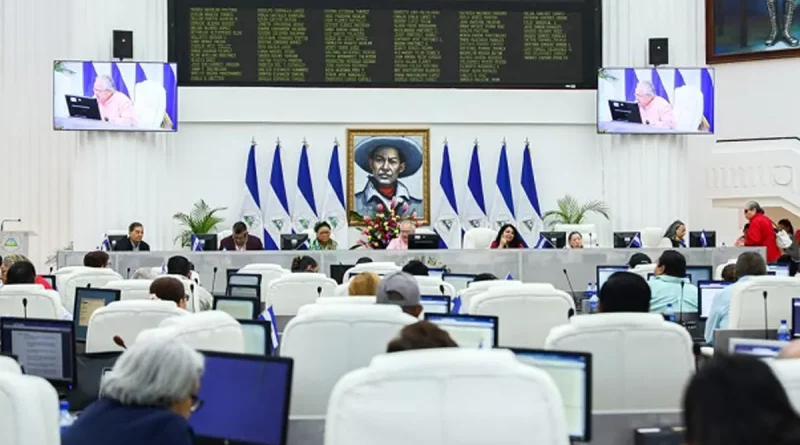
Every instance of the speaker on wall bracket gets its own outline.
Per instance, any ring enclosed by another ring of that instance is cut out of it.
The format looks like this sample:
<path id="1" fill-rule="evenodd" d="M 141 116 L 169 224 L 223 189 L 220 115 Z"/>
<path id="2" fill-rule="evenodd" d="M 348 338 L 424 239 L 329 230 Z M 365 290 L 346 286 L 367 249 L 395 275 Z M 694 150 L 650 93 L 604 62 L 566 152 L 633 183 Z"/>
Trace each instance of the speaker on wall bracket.
<path id="1" fill-rule="evenodd" d="M 669 64 L 669 59 L 668 38 L 649 38 L 649 64 L 654 66 L 667 65 Z"/>
<path id="2" fill-rule="evenodd" d="M 113 57 L 121 61 L 125 59 L 133 59 L 133 31 L 117 30 L 113 30 Z"/>

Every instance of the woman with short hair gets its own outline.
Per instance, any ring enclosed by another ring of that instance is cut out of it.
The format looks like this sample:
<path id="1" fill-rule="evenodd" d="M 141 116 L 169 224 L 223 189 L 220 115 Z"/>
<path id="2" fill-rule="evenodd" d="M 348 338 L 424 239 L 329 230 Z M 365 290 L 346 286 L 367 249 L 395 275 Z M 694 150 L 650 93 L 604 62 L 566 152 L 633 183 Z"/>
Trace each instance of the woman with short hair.
<path id="1" fill-rule="evenodd" d="M 339 247 L 337 243 L 331 236 L 331 232 L 332 230 L 330 224 L 325 221 L 320 221 L 315 224 L 313 229 L 315 233 L 315 239 L 309 243 L 309 250 L 335 250 Z"/>
<path id="2" fill-rule="evenodd" d="M 158 338 L 134 344 L 121 355 L 110 372 L 104 374 L 101 381 L 99 399 L 84 411 L 72 426 L 67 429 L 62 436 L 62 445 L 81 445 L 86 444 L 107 445 L 191 445 L 195 437 L 188 422 L 191 413 L 200 408 L 202 403 L 197 396 L 204 365 L 203 356 L 185 343 L 169 338 Z"/>

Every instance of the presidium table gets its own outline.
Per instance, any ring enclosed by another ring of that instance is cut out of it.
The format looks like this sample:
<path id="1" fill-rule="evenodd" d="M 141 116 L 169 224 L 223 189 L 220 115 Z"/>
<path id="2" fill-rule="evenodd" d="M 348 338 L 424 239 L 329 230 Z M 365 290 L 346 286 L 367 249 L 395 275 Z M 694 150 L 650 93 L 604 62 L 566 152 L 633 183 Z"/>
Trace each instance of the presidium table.
<path id="1" fill-rule="evenodd" d="M 390 261 L 402 265 L 413 259 L 421 259 L 431 267 L 447 268 L 452 273 L 476 274 L 487 272 L 503 278 L 510 274 L 513 278 L 527 282 L 540 282 L 551 283 L 558 289 L 570 291 L 567 275 L 575 291 L 584 291 L 588 282 L 596 282 L 596 267 L 602 265 L 625 265 L 633 254 L 638 252 L 647 254 L 655 264 L 664 248 L 629 249 L 592 248 L 588 249 L 540 249 L 490 250 L 483 249 L 463 250 L 415 250 L 397 251 L 375 250 L 297 251 L 200 252 L 186 251 L 109 252 L 111 267 L 124 277 L 132 276 L 137 269 L 145 267 L 161 267 L 174 255 L 186 256 L 195 266 L 195 270 L 200 274 L 202 286 L 214 293 L 225 293 L 226 269 L 237 269 L 252 263 L 273 263 L 289 269 L 293 259 L 299 255 L 308 255 L 316 259 L 320 267 L 320 272 L 330 275 L 330 265 L 353 265 L 360 257 L 370 257 L 374 261 Z M 678 249 L 686 257 L 688 266 L 718 266 L 738 257 L 742 252 L 755 251 L 765 255 L 765 248 L 733 247 Z M 85 252 L 71 251 L 59 251 L 57 258 L 58 267 L 82 265 Z"/>

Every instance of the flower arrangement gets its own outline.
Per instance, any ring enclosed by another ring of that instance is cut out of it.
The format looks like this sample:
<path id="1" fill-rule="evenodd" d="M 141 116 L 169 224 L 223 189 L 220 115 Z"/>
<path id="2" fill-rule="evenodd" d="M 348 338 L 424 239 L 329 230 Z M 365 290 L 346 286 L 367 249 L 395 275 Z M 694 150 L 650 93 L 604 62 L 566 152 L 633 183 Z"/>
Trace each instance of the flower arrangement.
<path id="1" fill-rule="evenodd" d="M 373 249 L 385 249 L 391 241 L 399 235 L 400 229 L 400 223 L 406 220 L 414 221 L 416 218 L 416 213 L 412 212 L 408 215 L 409 205 L 405 203 L 398 207 L 396 199 L 393 198 L 388 209 L 384 205 L 379 203 L 375 209 L 375 213 L 371 215 L 361 215 L 355 212 L 350 211 L 350 218 L 364 225 L 361 233 L 362 237 L 357 243 L 357 245 Z M 415 221 L 417 227 L 421 226 L 421 221 Z"/>

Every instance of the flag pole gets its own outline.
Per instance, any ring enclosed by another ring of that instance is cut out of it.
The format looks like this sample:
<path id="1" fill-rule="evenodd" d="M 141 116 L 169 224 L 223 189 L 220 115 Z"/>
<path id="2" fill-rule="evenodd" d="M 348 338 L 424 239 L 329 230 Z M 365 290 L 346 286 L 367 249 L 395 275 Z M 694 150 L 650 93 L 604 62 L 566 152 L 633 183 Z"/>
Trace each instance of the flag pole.
<path id="1" fill-rule="evenodd" d="M 334 140 L 334 145 L 337 146 L 339 145 L 338 140 L 339 139 L 335 137 Z"/>
<path id="2" fill-rule="evenodd" d="M 448 142 L 447 138 L 445 138 L 443 143 L 446 147 L 448 143 Z"/>
<path id="3" fill-rule="evenodd" d="M 251 145 L 255 146 L 257 145 L 254 135 L 251 139 Z"/>

